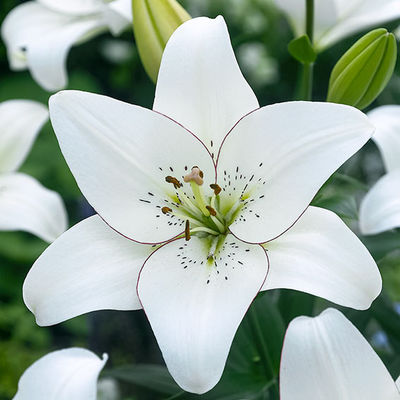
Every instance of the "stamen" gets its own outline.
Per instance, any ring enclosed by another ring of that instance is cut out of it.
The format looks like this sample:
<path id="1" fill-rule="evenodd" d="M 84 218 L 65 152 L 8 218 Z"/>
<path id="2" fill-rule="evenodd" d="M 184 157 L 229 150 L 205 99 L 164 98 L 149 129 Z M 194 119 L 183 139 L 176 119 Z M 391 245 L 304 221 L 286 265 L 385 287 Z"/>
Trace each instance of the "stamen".
<path id="1" fill-rule="evenodd" d="M 197 216 L 201 216 L 202 214 L 201 212 L 192 202 L 185 194 L 182 189 L 178 188 L 176 189 L 180 200 L 182 204 L 184 204 L 190 208 L 193 214 L 194 214 Z"/>
<path id="2" fill-rule="evenodd" d="M 217 217 L 211 215 L 210 217 L 214 223 L 217 227 L 220 232 L 221 233 L 225 233 L 226 229 L 224 225 L 219 221 Z"/>
<path id="3" fill-rule="evenodd" d="M 185 176 L 184 175 L 184 180 L 186 183 L 194 181 L 195 183 L 199 185 L 203 185 L 204 182 L 203 179 L 204 176 L 202 171 L 196 166 L 194 166 L 193 168 L 192 166 L 191 172 Z"/>
<path id="4" fill-rule="evenodd" d="M 201 232 L 203 232 L 218 236 L 220 235 L 220 233 L 212 229 L 202 226 L 201 227 L 197 227 L 190 230 L 190 233 Z"/>
<path id="5" fill-rule="evenodd" d="M 189 241 L 191 237 L 190 234 L 190 225 L 189 220 L 186 220 L 185 227 L 185 240 L 188 241 Z"/>
<path id="6" fill-rule="evenodd" d="M 181 187 L 182 185 L 177 178 L 170 176 L 168 176 L 165 178 L 166 182 L 171 183 L 173 184 L 175 189 L 177 189 Z"/>
<path id="7" fill-rule="evenodd" d="M 222 191 L 221 187 L 217 184 L 210 184 L 210 188 L 214 190 L 215 195 L 217 195 Z"/>
<path id="8" fill-rule="evenodd" d="M 207 205 L 206 208 L 209 211 L 211 216 L 216 216 L 217 214 L 216 210 L 212 207 Z"/>
<path id="9" fill-rule="evenodd" d="M 165 206 L 164 208 L 163 206 L 161 210 L 163 214 L 167 214 L 173 211 L 172 210 L 172 209 L 168 207 Z"/>

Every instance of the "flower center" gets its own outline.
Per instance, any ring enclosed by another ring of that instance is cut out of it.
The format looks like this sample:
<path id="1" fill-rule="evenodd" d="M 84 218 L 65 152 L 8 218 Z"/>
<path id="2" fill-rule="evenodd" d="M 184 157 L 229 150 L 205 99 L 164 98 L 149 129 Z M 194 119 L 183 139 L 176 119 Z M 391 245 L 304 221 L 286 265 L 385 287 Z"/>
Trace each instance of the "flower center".
<path id="1" fill-rule="evenodd" d="M 213 254 L 218 247 L 223 243 L 225 238 L 228 233 L 228 229 L 240 211 L 244 204 L 242 196 L 237 201 L 223 201 L 220 197 L 222 189 L 218 184 L 212 184 L 206 190 L 203 186 L 204 182 L 204 174 L 198 166 L 194 166 L 188 174 L 183 177 L 183 183 L 173 176 L 166 176 L 165 181 L 173 185 L 176 193 L 176 198 L 170 207 L 162 207 L 162 214 L 173 215 L 180 219 L 185 221 L 185 239 L 189 241 L 192 234 L 204 238 L 208 237 L 211 241 L 210 246 L 210 254 Z M 186 190 L 190 187 L 190 191 Z"/>

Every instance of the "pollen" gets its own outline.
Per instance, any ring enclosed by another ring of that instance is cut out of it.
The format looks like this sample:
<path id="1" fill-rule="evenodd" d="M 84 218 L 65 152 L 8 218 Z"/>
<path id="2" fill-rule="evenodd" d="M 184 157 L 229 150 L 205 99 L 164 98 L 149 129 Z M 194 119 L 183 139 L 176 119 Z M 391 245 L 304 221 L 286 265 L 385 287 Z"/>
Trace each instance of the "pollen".
<path id="1" fill-rule="evenodd" d="M 191 237 L 190 232 L 190 227 L 189 220 L 186 220 L 185 227 L 185 240 L 188 241 L 189 241 Z"/>
<path id="2" fill-rule="evenodd" d="M 203 185 L 204 181 L 203 180 L 204 175 L 202 171 L 196 166 L 194 166 L 193 168 L 192 166 L 191 172 L 185 176 L 184 177 L 184 182 L 188 183 L 189 182 L 193 181 L 194 182 L 198 185 L 200 186 Z"/>
<path id="3" fill-rule="evenodd" d="M 214 194 L 217 195 L 222 191 L 221 187 L 217 184 L 210 184 L 210 188 L 214 190 Z"/>
<path id="4" fill-rule="evenodd" d="M 206 206 L 207 209 L 210 213 L 210 215 L 215 216 L 217 215 L 216 211 L 213 207 L 209 206 Z"/>
<path id="5" fill-rule="evenodd" d="M 176 178 L 171 176 L 166 176 L 165 180 L 167 183 L 171 183 L 173 184 L 175 189 L 182 187 L 182 185 L 180 181 Z"/>
<path id="6" fill-rule="evenodd" d="M 169 214 L 167 213 L 172 212 L 172 209 L 168 207 L 164 206 L 161 210 L 163 214 Z"/>

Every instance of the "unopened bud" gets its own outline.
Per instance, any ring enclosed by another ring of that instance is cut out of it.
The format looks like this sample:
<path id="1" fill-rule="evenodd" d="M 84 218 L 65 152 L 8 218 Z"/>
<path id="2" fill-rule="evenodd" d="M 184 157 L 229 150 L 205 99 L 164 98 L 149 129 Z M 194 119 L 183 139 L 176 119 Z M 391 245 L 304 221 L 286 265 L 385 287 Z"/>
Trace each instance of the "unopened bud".
<path id="1" fill-rule="evenodd" d="M 327 101 L 344 104 L 351 105 L 360 109 L 363 109 L 373 102 L 385 87 L 389 80 L 393 72 L 395 66 L 397 54 L 397 49 L 396 40 L 393 34 L 389 33 L 383 27 L 372 31 L 365 35 L 354 44 L 339 60 L 332 71 L 330 79 L 328 92 Z"/>
<path id="2" fill-rule="evenodd" d="M 156 83 L 163 52 L 167 42 L 174 31 L 184 22 L 192 18 L 176 0 L 132 0 L 133 28 L 138 51 L 145 70 L 149 77 Z"/>

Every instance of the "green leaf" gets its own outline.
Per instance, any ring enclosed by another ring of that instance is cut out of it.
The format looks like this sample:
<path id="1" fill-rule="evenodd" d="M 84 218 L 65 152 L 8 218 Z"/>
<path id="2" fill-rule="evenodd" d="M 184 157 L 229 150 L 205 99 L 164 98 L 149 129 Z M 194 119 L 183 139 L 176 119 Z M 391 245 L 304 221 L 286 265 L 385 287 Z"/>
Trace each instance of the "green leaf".
<path id="1" fill-rule="evenodd" d="M 128 365 L 105 371 L 104 375 L 112 377 L 116 379 L 168 395 L 174 395 L 183 391 L 175 382 L 165 366 L 149 364 L 138 364 L 136 365 Z"/>
<path id="2" fill-rule="evenodd" d="M 400 249 L 396 249 L 385 256 L 379 263 L 379 265 L 383 280 L 383 286 L 386 292 L 390 296 L 392 300 L 396 302 L 400 302 Z"/>
<path id="3" fill-rule="evenodd" d="M 288 50 L 291 55 L 298 61 L 304 64 L 312 64 L 316 60 L 317 54 L 314 49 L 311 42 L 307 35 L 304 35 L 299 37 L 292 40 L 288 45 Z"/>

